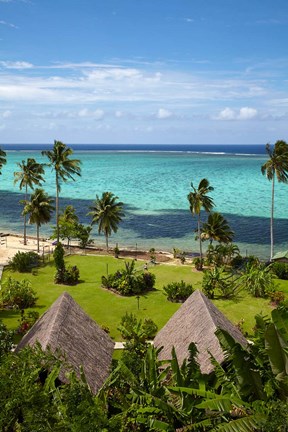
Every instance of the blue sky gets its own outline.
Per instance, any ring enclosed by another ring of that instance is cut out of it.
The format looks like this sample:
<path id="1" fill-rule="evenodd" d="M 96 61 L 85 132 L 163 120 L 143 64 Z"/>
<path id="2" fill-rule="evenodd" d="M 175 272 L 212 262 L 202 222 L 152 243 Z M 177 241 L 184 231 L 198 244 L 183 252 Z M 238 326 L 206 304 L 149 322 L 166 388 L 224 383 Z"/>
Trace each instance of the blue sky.
<path id="1" fill-rule="evenodd" d="M 288 0 L 285 0 L 121 0 L 0 0 L 0 143 L 53 143 L 54 139 L 69 143 L 126 143 L 257 144 L 272 143 L 279 139 L 288 140 Z"/>

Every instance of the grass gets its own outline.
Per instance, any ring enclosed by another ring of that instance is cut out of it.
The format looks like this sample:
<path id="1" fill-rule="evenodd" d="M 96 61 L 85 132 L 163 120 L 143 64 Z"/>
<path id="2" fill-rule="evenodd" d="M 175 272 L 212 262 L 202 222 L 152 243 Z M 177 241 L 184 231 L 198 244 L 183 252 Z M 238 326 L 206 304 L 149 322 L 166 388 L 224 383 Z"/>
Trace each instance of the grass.
<path id="1" fill-rule="evenodd" d="M 133 313 L 139 318 L 152 318 L 160 329 L 181 305 L 168 302 L 162 290 L 163 286 L 172 281 L 184 281 L 192 284 L 195 289 L 201 289 L 202 273 L 194 272 L 189 265 L 181 265 L 177 266 L 164 264 L 160 264 L 148 270 L 156 274 L 156 290 L 140 297 L 139 302 L 139 310 L 137 298 L 133 297 L 121 297 L 101 287 L 101 276 L 114 272 L 124 266 L 124 259 L 116 259 L 110 256 L 83 256 L 76 255 L 66 258 L 66 263 L 70 265 L 77 265 L 80 271 L 81 283 L 72 287 L 54 284 L 53 280 L 55 272 L 54 262 L 50 262 L 43 267 L 39 268 L 36 275 L 28 273 L 22 274 L 16 272 L 12 273 L 8 270 L 4 270 L 3 279 L 9 275 L 16 279 L 29 279 L 38 296 L 37 306 L 32 310 L 37 310 L 41 315 L 58 297 L 65 290 L 70 293 L 75 300 L 98 324 L 109 328 L 111 337 L 117 340 L 122 339 L 117 329 L 120 323 L 121 318 L 126 312 Z M 254 324 L 254 316 L 261 312 L 266 315 L 270 315 L 271 309 L 268 299 L 259 299 L 253 298 L 244 291 L 237 298 L 232 300 L 214 299 L 215 305 L 235 324 L 244 318 L 244 330 L 251 334 Z M 0 311 L 0 319 L 11 329 L 16 329 L 20 315 L 19 311 Z M 288 281 L 279 281 L 279 288 L 288 295 Z M 144 262 L 137 260 L 136 268 L 143 268 Z"/>

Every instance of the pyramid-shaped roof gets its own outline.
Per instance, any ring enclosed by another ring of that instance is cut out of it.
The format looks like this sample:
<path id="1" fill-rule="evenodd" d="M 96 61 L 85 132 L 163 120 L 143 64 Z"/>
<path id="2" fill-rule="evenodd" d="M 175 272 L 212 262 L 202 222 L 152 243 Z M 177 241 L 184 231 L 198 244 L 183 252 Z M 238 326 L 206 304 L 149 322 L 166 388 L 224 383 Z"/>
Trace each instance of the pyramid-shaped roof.
<path id="1" fill-rule="evenodd" d="M 30 330 L 23 338 L 18 345 L 16 351 L 27 345 L 32 346 L 38 341 L 44 350 L 49 346 L 54 353 L 58 349 L 65 357 L 67 361 L 73 368 L 78 376 L 80 375 L 80 369 L 82 365 L 88 383 L 94 395 L 100 389 L 109 374 L 114 347 L 114 343 L 107 333 L 96 324 L 73 299 L 67 292 L 64 292 L 37 321 Z M 65 381 L 65 375 L 63 370 L 60 375 L 60 379 Z"/>
<path id="2" fill-rule="evenodd" d="M 288 250 L 284 251 L 281 251 L 276 253 L 272 258 L 272 260 L 277 260 L 284 259 L 288 260 Z"/>
<path id="3" fill-rule="evenodd" d="M 244 346 L 247 346 L 247 341 L 238 328 L 233 325 L 201 291 L 197 290 L 188 298 L 171 318 L 163 328 L 159 331 L 154 340 L 154 345 L 158 348 L 163 347 L 158 356 L 160 360 L 166 360 L 171 359 L 171 351 L 174 346 L 179 363 L 182 364 L 183 360 L 189 358 L 189 353 L 188 348 L 191 342 L 195 343 L 198 350 L 197 360 L 200 366 L 201 372 L 207 374 L 214 370 L 210 360 L 210 352 L 220 364 L 224 359 L 224 354 L 215 332 L 218 328 L 227 331 L 237 342 Z"/>

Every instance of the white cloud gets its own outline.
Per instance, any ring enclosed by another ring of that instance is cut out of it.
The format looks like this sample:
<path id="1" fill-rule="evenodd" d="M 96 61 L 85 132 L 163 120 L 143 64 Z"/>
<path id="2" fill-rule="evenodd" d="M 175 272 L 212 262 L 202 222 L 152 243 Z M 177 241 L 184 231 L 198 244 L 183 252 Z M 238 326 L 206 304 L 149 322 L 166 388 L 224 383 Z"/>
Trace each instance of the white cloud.
<path id="1" fill-rule="evenodd" d="M 248 120 L 253 118 L 257 116 L 258 112 L 256 109 L 247 107 L 243 107 L 238 110 L 234 110 L 228 107 L 227 107 L 221 111 L 215 118 L 215 119 L 220 120 Z"/>
<path id="2" fill-rule="evenodd" d="M 122 111 L 118 110 L 116 111 L 115 112 L 115 117 L 117 118 L 121 118 L 125 115 L 124 114 Z"/>
<path id="3" fill-rule="evenodd" d="M 100 109 L 94 110 L 94 111 L 83 108 L 85 109 L 81 109 L 78 113 L 79 117 L 84 117 L 93 118 L 97 120 L 101 120 L 104 116 L 104 111 Z"/>
<path id="4" fill-rule="evenodd" d="M 12 114 L 13 113 L 9 110 L 7 110 L 2 113 L 2 118 L 9 118 Z"/>
<path id="5" fill-rule="evenodd" d="M 0 24 L 3 25 L 13 28 L 17 29 L 18 27 L 15 25 L 11 23 L 7 22 L 3 20 L 0 20 Z"/>
<path id="6" fill-rule="evenodd" d="M 169 118 L 173 115 L 172 112 L 166 109 L 162 108 L 160 108 L 157 113 L 157 115 L 156 115 L 158 119 L 165 119 Z"/>
<path id="7" fill-rule="evenodd" d="M 8 61 L 1 61 L 0 64 L 2 66 L 5 68 L 10 69 L 29 69 L 33 67 L 34 66 L 30 63 L 23 61 L 14 61 L 16 62 Z"/>
<path id="8" fill-rule="evenodd" d="M 257 111 L 256 109 L 247 107 L 243 107 L 242 109 L 241 107 L 238 117 L 240 120 L 244 120 L 251 119 L 257 116 Z"/>
<path id="9" fill-rule="evenodd" d="M 236 116 L 235 111 L 230 108 L 227 107 L 221 111 L 217 117 L 218 119 L 223 120 L 234 120 Z"/>

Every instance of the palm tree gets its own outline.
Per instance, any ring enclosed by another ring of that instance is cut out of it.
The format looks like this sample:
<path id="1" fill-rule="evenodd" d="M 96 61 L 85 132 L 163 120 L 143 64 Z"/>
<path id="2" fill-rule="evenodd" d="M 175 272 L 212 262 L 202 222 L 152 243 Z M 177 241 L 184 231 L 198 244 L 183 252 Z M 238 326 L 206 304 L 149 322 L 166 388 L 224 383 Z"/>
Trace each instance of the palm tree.
<path id="1" fill-rule="evenodd" d="M 60 141 L 55 140 L 54 143 L 53 150 L 46 151 L 42 151 L 42 155 L 47 156 L 49 160 L 48 166 L 49 166 L 55 171 L 56 187 L 56 216 L 57 238 L 57 242 L 59 242 L 59 194 L 61 190 L 61 181 L 65 182 L 69 179 L 74 180 L 75 175 L 81 176 L 81 169 L 80 167 L 81 161 L 77 159 L 69 159 L 73 152 L 74 151 L 65 144 Z"/>
<path id="2" fill-rule="evenodd" d="M 39 241 L 39 231 L 42 224 L 48 223 L 51 219 L 52 214 L 54 210 L 54 206 L 52 205 L 53 199 L 49 197 L 47 193 L 42 189 L 37 188 L 30 197 L 30 201 L 27 201 L 22 214 L 29 214 L 29 224 L 36 224 L 37 230 L 37 249 L 38 253 L 40 252 Z"/>
<path id="3" fill-rule="evenodd" d="M 96 223 L 98 224 L 98 233 L 104 233 L 106 240 L 106 247 L 108 252 L 108 239 L 112 232 L 112 231 L 116 233 L 118 229 L 118 226 L 124 216 L 123 209 L 123 203 L 118 201 L 118 197 L 111 192 L 103 192 L 100 198 L 97 194 L 94 204 L 90 207 L 91 211 L 87 214 L 92 216 L 92 225 Z"/>
<path id="4" fill-rule="evenodd" d="M 201 239 L 205 241 L 205 240 L 209 240 L 212 245 L 213 240 L 222 243 L 230 243 L 233 239 L 234 233 L 231 229 L 227 221 L 222 214 L 217 212 L 214 212 L 209 214 L 207 222 L 203 224 L 201 232 Z"/>
<path id="5" fill-rule="evenodd" d="M 288 144 L 284 141 L 278 139 L 272 150 L 269 144 L 266 144 L 266 151 L 270 158 L 261 166 L 261 171 L 263 175 L 266 175 L 267 179 L 272 182 L 272 199 L 271 210 L 270 229 L 271 243 L 270 260 L 272 260 L 274 253 L 274 235 L 273 231 L 274 209 L 275 182 L 275 175 L 279 183 L 288 183 Z"/>
<path id="6" fill-rule="evenodd" d="M 21 170 L 14 172 L 14 184 L 20 181 L 19 187 L 21 191 L 25 187 L 25 193 L 24 206 L 27 201 L 28 187 L 31 189 L 34 189 L 34 185 L 41 185 L 41 182 L 45 181 L 43 177 L 44 171 L 43 164 L 37 163 L 34 158 L 28 158 L 26 163 L 23 159 L 21 163 L 16 163 Z M 28 244 L 27 243 L 26 234 L 26 215 L 24 212 L 24 245 Z"/>
<path id="7" fill-rule="evenodd" d="M 202 246 L 201 233 L 200 214 L 202 207 L 206 212 L 210 212 L 214 206 L 213 199 L 207 195 L 207 194 L 215 189 L 211 186 L 210 186 L 209 182 L 206 178 L 202 178 L 200 182 L 197 189 L 196 189 L 191 181 L 191 186 L 193 191 L 189 193 L 187 197 L 190 205 L 190 211 L 194 217 L 196 214 L 198 218 L 197 225 L 198 236 L 200 249 L 200 268 L 202 268 Z"/>
<path id="8" fill-rule="evenodd" d="M 76 213 L 75 209 L 72 205 L 68 205 L 59 216 L 59 238 L 60 236 L 63 241 L 66 237 L 67 239 L 67 245 L 70 251 L 70 242 L 73 237 L 76 237 L 77 230 L 79 223 L 79 219 Z M 54 232 L 53 232 L 52 238 L 57 238 L 57 227 L 53 227 Z"/>
<path id="9" fill-rule="evenodd" d="M 1 174 L 2 166 L 6 164 L 6 152 L 4 150 L 0 149 L 0 176 L 2 173 Z"/>

